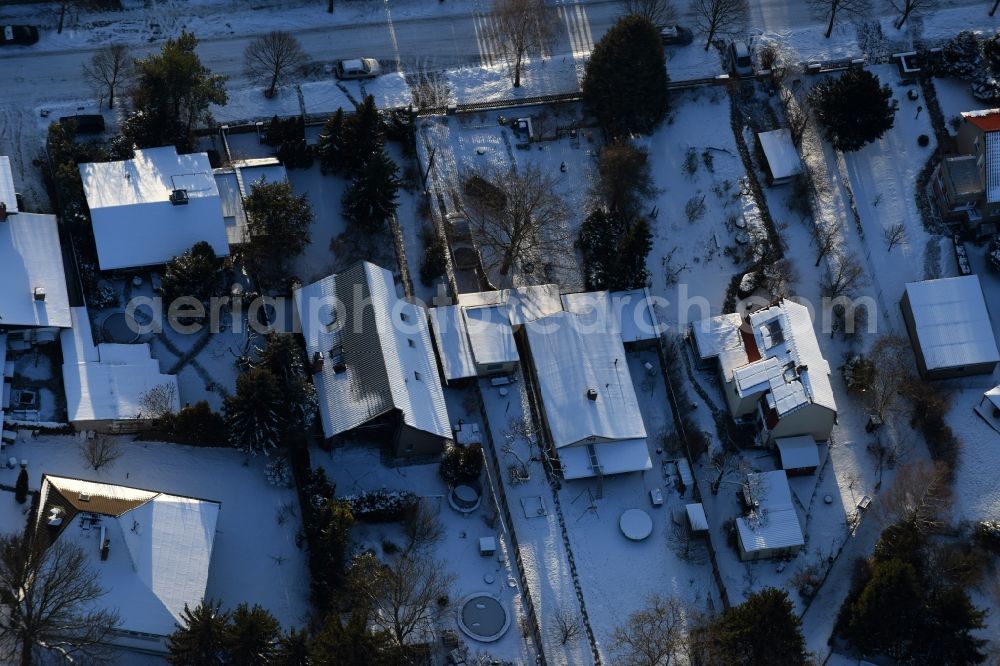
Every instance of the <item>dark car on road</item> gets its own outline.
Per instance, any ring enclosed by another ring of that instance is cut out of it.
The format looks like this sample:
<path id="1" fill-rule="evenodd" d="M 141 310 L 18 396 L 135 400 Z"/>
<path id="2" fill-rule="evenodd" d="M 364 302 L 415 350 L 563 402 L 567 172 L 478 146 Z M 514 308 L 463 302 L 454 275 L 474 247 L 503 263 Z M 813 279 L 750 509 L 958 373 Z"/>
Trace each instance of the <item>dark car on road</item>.
<path id="1" fill-rule="evenodd" d="M 693 40 L 693 35 L 690 29 L 681 26 L 674 25 L 670 26 L 664 26 L 660 28 L 660 34 L 662 45 L 685 45 L 690 44 Z"/>
<path id="2" fill-rule="evenodd" d="M 36 43 L 39 38 L 38 30 L 35 26 L 19 25 L 4 25 L 0 27 L 0 46 L 11 45 L 30 45 Z"/>

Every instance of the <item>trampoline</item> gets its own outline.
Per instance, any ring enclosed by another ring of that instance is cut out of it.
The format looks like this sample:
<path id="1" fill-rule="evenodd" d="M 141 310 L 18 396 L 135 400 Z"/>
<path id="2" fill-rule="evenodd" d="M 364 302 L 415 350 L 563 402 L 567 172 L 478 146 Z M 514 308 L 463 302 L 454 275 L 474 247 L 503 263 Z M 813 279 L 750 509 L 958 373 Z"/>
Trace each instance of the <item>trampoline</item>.
<path id="1" fill-rule="evenodd" d="M 104 339 L 109 342 L 126 344 L 135 343 L 139 338 L 139 326 L 135 319 L 128 315 L 124 311 L 112 313 L 105 318 L 101 325 L 101 329 Z"/>
<path id="2" fill-rule="evenodd" d="M 509 627 L 510 623 L 509 613 L 501 602 L 495 598 L 485 593 L 478 593 L 467 598 L 462 604 L 458 617 L 458 623 L 463 632 L 472 638 L 482 642 L 494 642 L 503 636 Z"/>

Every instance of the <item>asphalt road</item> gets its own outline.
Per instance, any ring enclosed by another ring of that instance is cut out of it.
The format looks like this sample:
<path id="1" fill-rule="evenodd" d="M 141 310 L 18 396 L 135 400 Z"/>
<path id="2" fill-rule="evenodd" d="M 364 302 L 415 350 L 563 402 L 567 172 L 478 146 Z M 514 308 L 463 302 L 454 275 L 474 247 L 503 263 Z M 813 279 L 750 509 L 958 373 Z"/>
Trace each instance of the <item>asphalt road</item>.
<path id="1" fill-rule="evenodd" d="M 488 61 L 496 50 L 491 34 L 488 17 L 478 12 L 442 17 L 393 20 L 388 9 L 375 21 L 301 30 L 294 32 L 304 49 L 315 61 L 324 63 L 345 57 L 367 56 L 400 63 L 404 68 L 425 67 L 431 69 Z M 29 103 L 56 98 L 73 99 L 89 96 L 90 90 L 80 76 L 80 66 L 97 47 L 61 50 L 46 52 L 29 47 L 6 49 L 0 53 L 0 90 L 17 91 L 16 98 Z M 555 55 L 589 48 L 621 14 L 617 0 L 598 0 L 594 2 L 557 2 L 557 38 L 550 51 Z M 807 0 L 751 0 L 751 30 L 775 31 L 819 25 L 821 21 L 812 11 Z M 234 85 L 241 84 L 243 48 L 255 35 L 204 38 L 199 42 L 198 51 L 204 63 L 215 72 L 228 75 Z M 874 15 L 895 15 L 887 0 L 874 0 Z M 982 5 L 986 11 L 986 0 L 942 0 L 941 6 Z M 133 48 L 136 55 L 141 56 L 158 45 L 144 44 Z M 690 13 L 681 10 L 681 21 L 692 24 Z"/>

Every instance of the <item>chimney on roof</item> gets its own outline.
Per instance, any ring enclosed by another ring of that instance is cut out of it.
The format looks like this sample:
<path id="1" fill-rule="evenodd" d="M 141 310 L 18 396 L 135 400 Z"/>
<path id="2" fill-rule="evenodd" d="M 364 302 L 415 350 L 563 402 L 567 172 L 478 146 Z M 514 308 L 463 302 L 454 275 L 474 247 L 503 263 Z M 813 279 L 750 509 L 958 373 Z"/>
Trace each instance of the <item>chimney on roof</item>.
<path id="1" fill-rule="evenodd" d="M 33 291 L 34 299 L 36 301 L 45 301 L 46 297 L 46 292 L 44 287 L 35 287 Z"/>
<path id="2" fill-rule="evenodd" d="M 322 371 L 324 363 L 324 357 L 319 351 L 315 352 L 311 363 L 310 372 L 312 375 L 318 374 Z"/>
<path id="3" fill-rule="evenodd" d="M 598 397 L 598 392 L 595 388 L 591 388 L 587 390 L 587 398 L 592 401 L 596 401 Z"/>
<path id="4" fill-rule="evenodd" d="M 175 206 L 186 205 L 189 203 L 188 192 L 184 189 L 174 189 L 171 193 L 169 197 L 170 202 Z"/>

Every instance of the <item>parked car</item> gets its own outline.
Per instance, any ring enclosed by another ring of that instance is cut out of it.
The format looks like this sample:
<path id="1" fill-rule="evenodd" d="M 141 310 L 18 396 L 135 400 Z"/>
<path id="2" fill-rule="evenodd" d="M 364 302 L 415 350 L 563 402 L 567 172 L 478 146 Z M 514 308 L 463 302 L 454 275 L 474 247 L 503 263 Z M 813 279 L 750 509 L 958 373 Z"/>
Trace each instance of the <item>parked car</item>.
<path id="1" fill-rule="evenodd" d="M 66 124 L 72 121 L 76 126 L 76 132 L 79 134 L 99 133 L 105 131 L 105 120 L 103 116 L 98 114 L 81 114 L 77 115 L 59 117 L 60 124 Z"/>
<path id="2" fill-rule="evenodd" d="M 0 46 L 7 45 L 30 45 L 36 43 L 39 38 L 38 30 L 35 26 L 19 25 L 5 25 L 0 27 Z"/>
<path id="3" fill-rule="evenodd" d="M 356 58 L 358 59 L 342 60 L 337 63 L 336 70 L 336 75 L 338 79 L 344 80 L 369 78 L 379 76 L 381 72 L 381 68 L 379 63 L 376 59 L 370 58 Z"/>
<path id="4" fill-rule="evenodd" d="M 660 28 L 660 34 L 662 45 L 689 45 L 693 40 L 693 35 L 692 30 L 676 25 L 664 26 Z"/>
<path id="5" fill-rule="evenodd" d="M 746 43 L 740 40 L 734 40 L 729 43 L 727 50 L 727 57 L 729 70 L 738 76 L 749 76 L 753 75 L 753 66 L 750 51 Z"/>
<path id="6" fill-rule="evenodd" d="M 461 213 L 451 213 L 446 216 L 454 265 L 459 270 L 473 270 L 479 266 L 479 256 L 473 238 L 469 221 Z"/>

